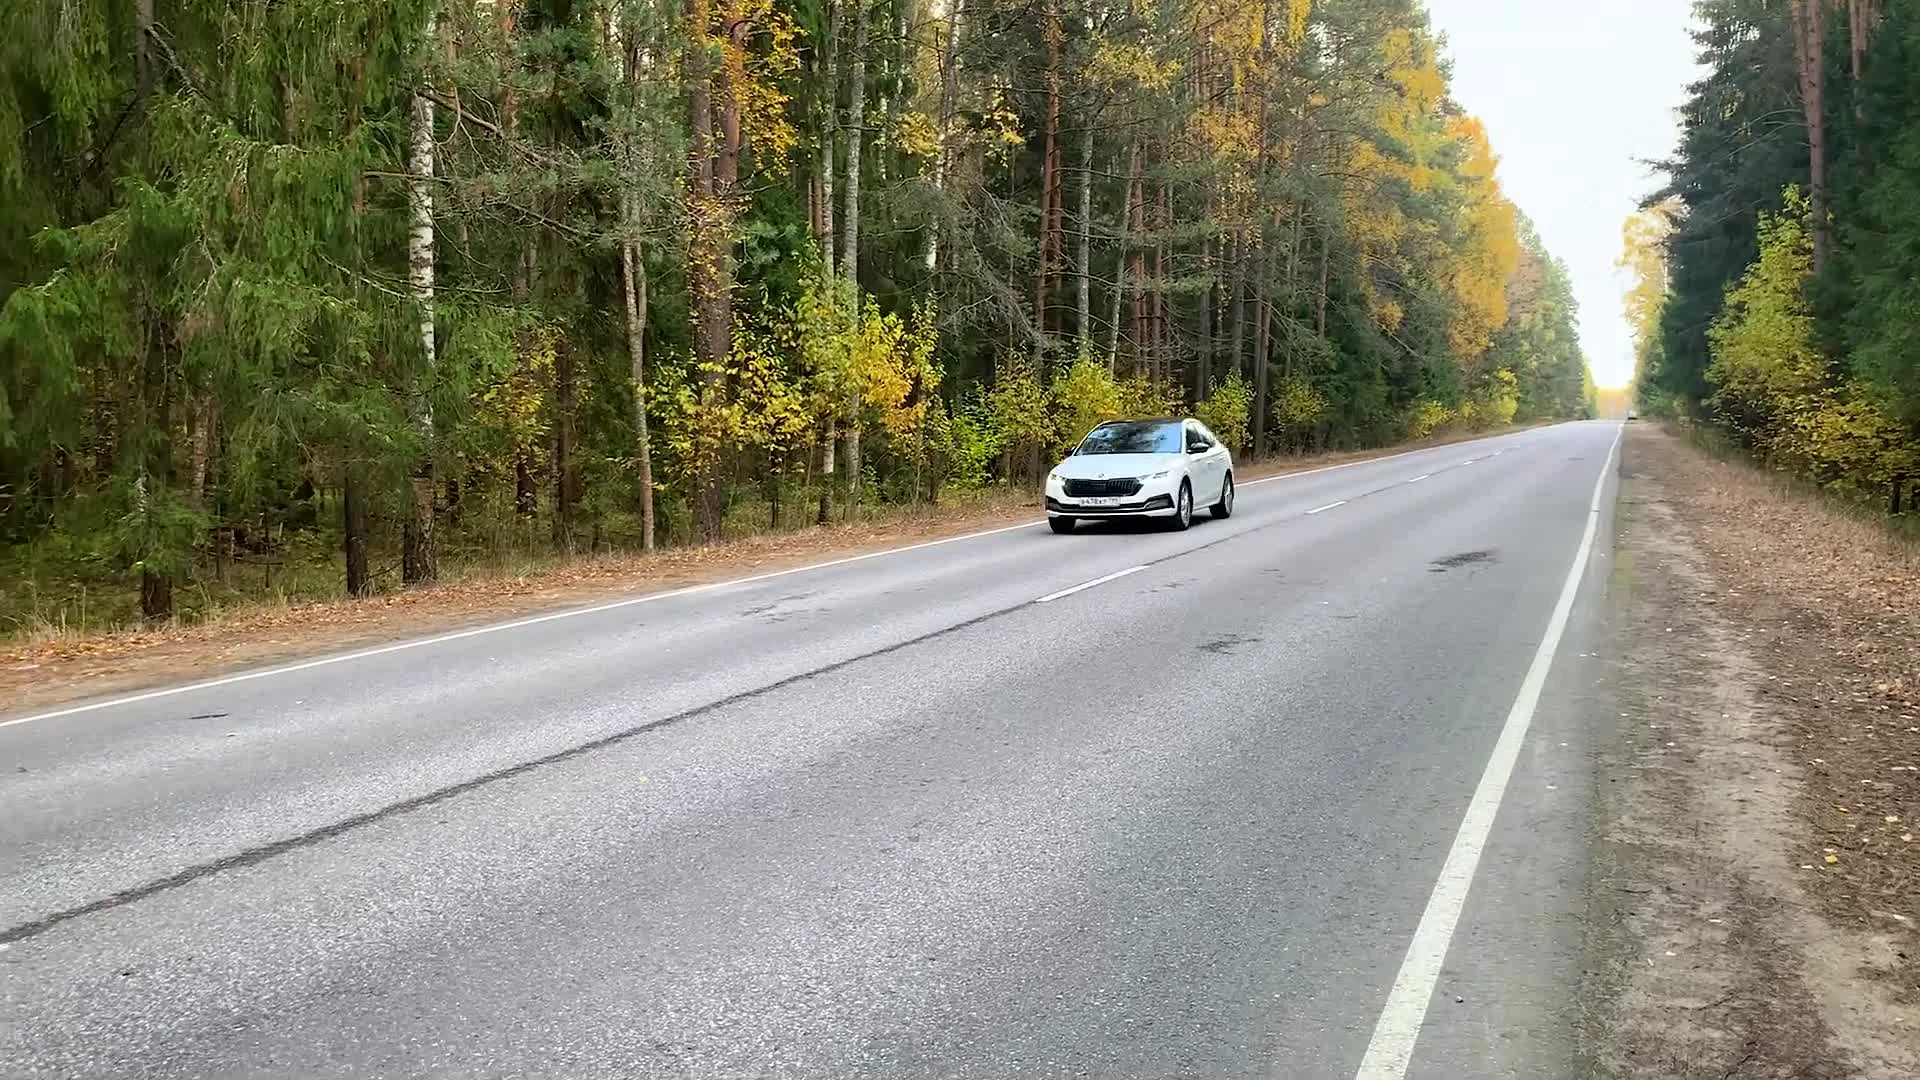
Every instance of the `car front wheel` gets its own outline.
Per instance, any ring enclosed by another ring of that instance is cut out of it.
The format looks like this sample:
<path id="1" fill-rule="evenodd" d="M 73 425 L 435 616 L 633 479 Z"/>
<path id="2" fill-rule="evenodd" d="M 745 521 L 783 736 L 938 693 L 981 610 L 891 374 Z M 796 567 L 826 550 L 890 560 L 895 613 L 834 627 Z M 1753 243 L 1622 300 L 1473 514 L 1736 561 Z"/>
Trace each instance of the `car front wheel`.
<path id="1" fill-rule="evenodd" d="M 1169 526 L 1176 531 L 1183 531 L 1191 527 L 1193 516 L 1193 499 L 1191 485 L 1183 479 L 1176 497 L 1175 515 L 1170 519 Z"/>

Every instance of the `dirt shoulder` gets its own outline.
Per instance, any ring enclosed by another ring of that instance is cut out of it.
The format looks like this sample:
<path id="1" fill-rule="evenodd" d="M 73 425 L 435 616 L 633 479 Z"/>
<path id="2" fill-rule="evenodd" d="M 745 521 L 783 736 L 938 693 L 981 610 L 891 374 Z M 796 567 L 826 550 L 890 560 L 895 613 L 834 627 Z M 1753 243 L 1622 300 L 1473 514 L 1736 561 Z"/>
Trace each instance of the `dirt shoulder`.
<path id="1" fill-rule="evenodd" d="M 1041 519 L 1038 497 L 1012 496 L 965 504 L 890 513 L 875 520 L 760 536 L 707 547 L 676 549 L 651 556 L 623 555 L 589 556 L 550 570 L 521 574 L 470 574 L 434 587 L 410 589 L 363 600 L 342 599 L 300 604 L 261 604 L 209 623 L 0 644 L 0 715 L 47 708 L 85 698 L 128 692 L 331 652 L 360 648 L 627 596 L 676 589 Z M 1490 436 L 1447 437 L 1380 451 L 1316 455 L 1241 466 L 1242 480 L 1321 468 Z"/>
<path id="2" fill-rule="evenodd" d="M 1624 444 L 1612 617 L 1621 715 L 1598 760 L 1587 1036 L 1600 1075 L 1644 1077 L 1909 1077 L 1920 1075 L 1920 847 L 1912 832 L 1920 791 L 1920 561 L 1882 531 L 1752 467 L 1714 460 L 1670 432 L 1635 424 Z"/>

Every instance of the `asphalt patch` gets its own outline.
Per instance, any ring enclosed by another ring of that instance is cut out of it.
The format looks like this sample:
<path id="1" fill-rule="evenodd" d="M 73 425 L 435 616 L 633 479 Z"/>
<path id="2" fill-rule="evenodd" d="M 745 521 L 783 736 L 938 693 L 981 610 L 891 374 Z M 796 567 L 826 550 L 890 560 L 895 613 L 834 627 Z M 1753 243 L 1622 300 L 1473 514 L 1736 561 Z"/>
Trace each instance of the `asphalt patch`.
<path id="1" fill-rule="evenodd" d="M 1441 573 L 1471 565 L 1490 563 L 1495 560 L 1495 552 L 1488 550 L 1476 550 L 1449 555 L 1431 562 L 1429 572 Z"/>

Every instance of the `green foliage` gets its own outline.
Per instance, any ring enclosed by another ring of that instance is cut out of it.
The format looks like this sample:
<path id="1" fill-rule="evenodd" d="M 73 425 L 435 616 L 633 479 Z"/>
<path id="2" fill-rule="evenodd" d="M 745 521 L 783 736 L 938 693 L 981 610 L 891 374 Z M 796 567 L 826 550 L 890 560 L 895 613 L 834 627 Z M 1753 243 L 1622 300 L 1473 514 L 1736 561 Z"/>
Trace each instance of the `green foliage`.
<path id="1" fill-rule="evenodd" d="M 929 455 L 934 473 L 935 490 L 947 485 L 963 490 L 977 490 L 989 485 L 994 459 L 1001 453 L 1002 445 L 993 414 L 977 385 L 958 406 L 950 410 L 937 399 L 930 408 L 927 427 Z"/>
<path id="2" fill-rule="evenodd" d="M 1805 224 L 1810 208 L 1796 189 L 1789 188 L 1783 211 L 1761 217 L 1759 258 L 1733 290 L 1709 335 L 1714 353 L 1706 375 L 1716 394 L 1708 401 L 1718 417 L 1746 443 L 1777 465 L 1833 487 L 1872 492 L 1915 466 L 1919 443 L 1878 400 L 1873 387 L 1860 379 L 1841 380 L 1816 343 L 1817 325 L 1807 294 L 1812 277 L 1812 242 Z"/>
<path id="3" fill-rule="evenodd" d="M 1273 423 L 1287 446 L 1297 449 L 1307 446 L 1318 428 L 1326 421 L 1330 411 L 1329 402 L 1310 381 L 1298 376 L 1281 381 L 1273 390 L 1271 410 Z"/>
<path id="4" fill-rule="evenodd" d="M 1785 212 L 1761 216 L 1759 257 L 1738 284 L 1728 291 L 1723 309 L 1710 331 L 1711 360 L 1706 377 L 1716 392 L 1708 403 L 1751 443 L 1764 446 L 1782 426 L 1785 417 L 1822 388 L 1828 377 L 1828 365 L 1814 342 L 1815 326 L 1805 290 L 1811 275 L 1812 242 L 1802 222 L 1808 210 L 1804 199 L 1790 189 Z"/>
<path id="5" fill-rule="evenodd" d="M 1414 439 L 1423 439 L 1443 431 L 1458 421 L 1459 416 L 1456 410 L 1440 402 L 1432 400 L 1421 400 L 1413 410 L 1408 421 L 1408 436 Z"/>
<path id="6" fill-rule="evenodd" d="M 1228 448 L 1236 452 L 1245 450 L 1251 443 L 1251 416 L 1254 404 L 1254 389 L 1237 370 L 1214 383 L 1209 396 L 1195 410 L 1196 417 L 1217 435 Z"/>
<path id="7" fill-rule="evenodd" d="M 1050 408 L 1051 403 L 1037 365 L 1023 354 L 1013 354 L 1003 358 L 998 366 L 993 383 L 986 393 L 985 404 L 999 444 L 1003 450 L 1022 452 L 1050 447 L 1056 436 L 1057 427 Z"/>
<path id="8" fill-rule="evenodd" d="M 1126 416 L 1122 403 L 1122 388 L 1105 366 L 1083 352 L 1071 365 L 1056 374 L 1050 390 L 1055 417 L 1052 427 L 1056 437 L 1054 451 L 1062 452 L 1076 445 L 1087 433 L 1099 424 Z"/>

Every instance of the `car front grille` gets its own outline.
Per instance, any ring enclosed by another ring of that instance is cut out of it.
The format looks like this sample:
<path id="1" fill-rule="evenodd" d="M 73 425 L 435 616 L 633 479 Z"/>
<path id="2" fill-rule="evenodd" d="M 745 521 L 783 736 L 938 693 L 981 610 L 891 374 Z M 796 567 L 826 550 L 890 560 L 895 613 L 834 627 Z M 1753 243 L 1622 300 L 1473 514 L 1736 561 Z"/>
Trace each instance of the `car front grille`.
<path id="1" fill-rule="evenodd" d="M 1141 490 L 1141 483 L 1136 477 L 1115 479 L 1065 479 L 1064 489 L 1067 496 L 1078 497 L 1129 496 L 1136 494 Z"/>

